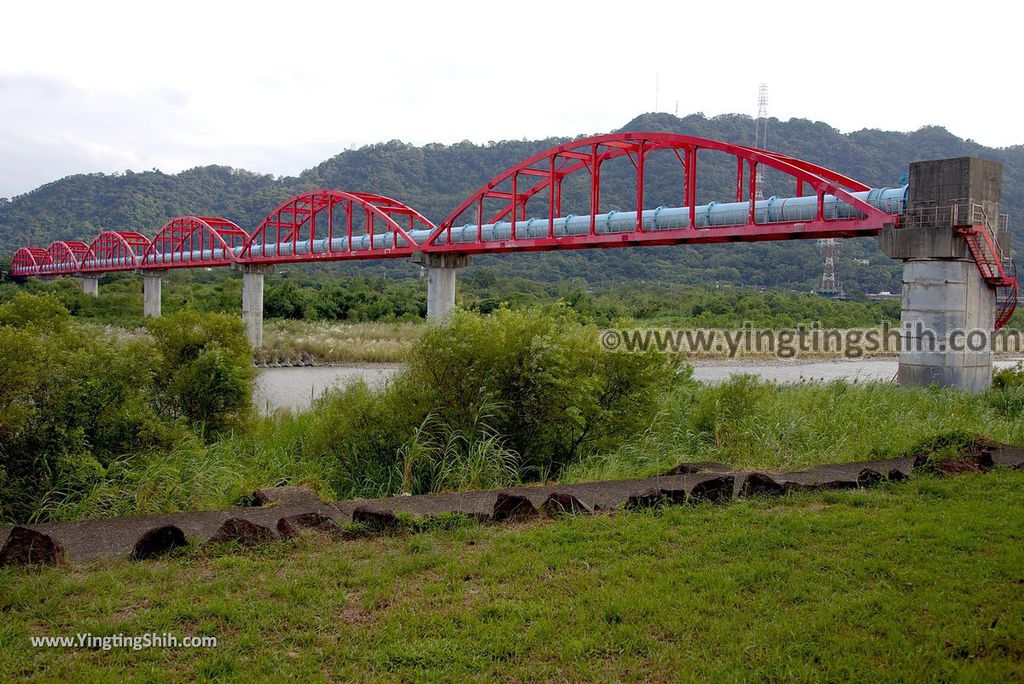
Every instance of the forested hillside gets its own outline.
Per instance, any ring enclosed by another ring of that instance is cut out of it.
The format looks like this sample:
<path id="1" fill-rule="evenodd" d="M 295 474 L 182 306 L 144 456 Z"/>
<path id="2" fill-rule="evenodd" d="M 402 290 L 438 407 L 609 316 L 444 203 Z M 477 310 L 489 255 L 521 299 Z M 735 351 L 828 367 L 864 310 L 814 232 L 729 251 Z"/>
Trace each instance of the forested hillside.
<path id="1" fill-rule="evenodd" d="M 101 229 L 137 230 L 151 236 L 171 215 L 192 214 L 224 216 L 251 230 L 278 202 L 299 191 L 321 187 L 371 191 L 399 198 L 438 222 L 478 186 L 520 159 L 563 140 L 550 140 L 416 146 L 393 141 L 344 152 L 294 177 L 277 178 L 221 166 L 198 167 L 172 176 L 158 171 L 70 176 L 0 204 L 0 253 L 6 258 L 27 241 L 43 247 L 60 238 L 90 239 Z M 503 274 L 542 280 L 579 276 L 599 285 L 620 281 L 667 281 L 692 284 L 737 283 L 759 286 L 810 289 L 820 272 L 820 256 L 813 241 L 794 243 L 743 244 L 590 251 L 480 258 L 477 263 Z M 998 160 L 1004 164 L 1004 211 L 1009 211 L 1019 254 L 1024 223 L 1024 146 L 993 150 L 956 137 L 940 127 L 928 127 L 910 134 L 872 130 L 843 134 L 824 123 L 796 119 L 770 122 L 769 148 L 819 163 L 876 186 L 895 185 L 913 160 L 972 155 Z M 746 144 L 752 143 L 753 121 L 749 116 L 731 115 L 707 118 L 700 114 L 679 118 L 666 114 L 643 114 L 621 130 L 669 131 Z M 837 271 L 849 290 L 874 291 L 898 286 L 898 267 L 879 253 L 872 239 L 843 241 Z M 712 166 L 702 172 L 701 202 L 728 198 L 732 170 Z M 610 208 L 629 207 L 630 189 L 624 173 L 611 168 L 604 176 L 604 198 Z M 657 202 L 678 202 L 672 174 L 655 174 L 648 196 Z M 342 267 L 348 271 L 380 270 L 379 263 Z M 406 269 L 395 266 L 386 271 L 400 276 Z M 871 260 L 868 265 L 853 262 L 854 258 Z"/>

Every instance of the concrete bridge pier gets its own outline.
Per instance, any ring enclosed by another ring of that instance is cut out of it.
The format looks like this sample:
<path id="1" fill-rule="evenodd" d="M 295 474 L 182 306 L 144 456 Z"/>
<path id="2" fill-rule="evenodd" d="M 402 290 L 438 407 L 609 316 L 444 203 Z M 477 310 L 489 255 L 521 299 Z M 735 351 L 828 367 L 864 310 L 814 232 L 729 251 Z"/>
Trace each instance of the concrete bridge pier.
<path id="1" fill-rule="evenodd" d="M 148 270 L 139 272 L 143 276 L 144 312 L 144 317 L 160 317 L 162 301 L 161 302 L 162 278 L 166 271 L 163 270 L 155 271 Z"/>
<path id="2" fill-rule="evenodd" d="M 83 292 L 87 295 L 94 297 L 99 297 L 99 283 L 100 275 L 82 275 L 81 277 Z"/>
<path id="3" fill-rule="evenodd" d="M 984 280 L 964 238 L 954 233 L 953 226 L 980 222 L 985 220 L 977 208 L 982 208 L 994 235 L 998 225 L 1002 170 L 999 163 L 973 158 L 959 158 L 911 164 L 907 211 L 901 228 L 884 230 L 879 237 L 881 250 L 890 257 L 903 260 L 901 323 L 902 336 L 899 360 L 900 386 L 944 386 L 980 392 L 990 388 L 992 380 L 992 335 L 995 319 L 995 289 Z M 1008 234 L 998 236 L 1005 250 L 1009 249 Z"/>
<path id="4" fill-rule="evenodd" d="M 264 276 L 274 271 L 274 265 L 237 264 L 235 267 L 242 272 L 243 278 L 242 307 L 242 317 L 248 339 L 254 350 L 262 347 L 263 337 L 263 308 Z"/>
<path id="5" fill-rule="evenodd" d="M 473 258 L 469 255 L 447 254 L 435 254 L 418 252 L 413 255 L 413 261 L 425 267 L 427 271 L 428 290 L 427 295 L 427 320 L 433 322 L 440 322 L 446 319 L 455 305 L 456 283 L 456 270 L 471 265 Z"/>

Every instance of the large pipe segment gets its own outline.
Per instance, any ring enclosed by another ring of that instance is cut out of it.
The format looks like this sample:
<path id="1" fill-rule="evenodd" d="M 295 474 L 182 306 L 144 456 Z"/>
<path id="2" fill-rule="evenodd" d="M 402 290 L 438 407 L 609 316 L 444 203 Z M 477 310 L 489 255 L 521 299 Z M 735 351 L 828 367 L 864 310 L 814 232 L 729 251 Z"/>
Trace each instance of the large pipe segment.
<path id="1" fill-rule="evenodd" d="M 310 240 L 288 240 L 260 245 L 260 261 L 269 259 L 282 260 L 293 257 L 300 261 L 306 256 L 367 251 L 371 250 L 371 235 L 354 236 L 350 245 L 347 236 Z M 159 262 L 136 262 L 127 257 L 83 261 L 77 268 L 82 271 L 107 271 L 155 268 L 165 268 L 170 264 L 194 263 L 198 266 L 227 257 L 236 261 L 244 248 L 240 246 L 228 250 L 223 248 L 164 253 Z M 772 197 L 755 202 L 755 222 L 759 224 L 811 221 L 817 216 L 817 196 L 811 195 L 800 197 Z M 743 225 L 749 222 L 750 202 L 710 203 L 695 208 L 695 229 L 705 229 Z M 642 211 L 642 227 L 645 232 L 691 229 L 689 207 L 658 207 Z M 476 242 L 482 236 L 484 241 L 512 240 L 512 226 L 510 220 L 482 225 L 468 224 L 451 228 L 450 235 L 452 245 Z M 895 188 L 879 188 L 850 194 L 887 213 L 900 216 L 905 212 L 908 185 Z M 594 222 L 596 234 L 628 233 L 637 229 L 636 211 L 610 211 L 596 216 Z M 570 215 L 553 219 L 552 231 L 555 238 L 589 234 L 591 222 L 590 215 Z M 516 239 L 527 239 L 548 237 L 549 219 L 533 218 L 516 221 Z M 832 195 L 824 195 L 824 215 L 827 220 L 857 219 L 859 211 Z M 403 236 L 387 231 L 372 235 L 373 250 L 410 246 Z M 39 269 L 39 275 L 71 272 L 58 264 L 44 264 Z M 420 228 L 407 233 L 418 244 L 423 244 L 433 231 Z M 437 238 L 437 244 L 449 244 L 449 231 L 442 231 Z"/>
<path id="2" fill-rule="evenodd" d="M 784 198 L 773 197 L 755 202 L 755 224 L 810 221 L 817 217 L 817 196 L 809 196 Z M 550 222 L 554 237 L 582 236 L 590 233 L 591 215 L 571 215 L 550 220 L 538 218 L 516 220 L 515 239 L 547 238 Z M 712 203 L 698 206 L 695 211 L 695 229 L 703 229 L 744 225 L 749 224 L 750 202 Z M 642 212 L 642 229 L 646 232 L 690 229 L 690 207 L 659 207 Z M 451 244 L 477 242 L 479 234 L 484 241 L 512 240 L 512 225 L 509 220 L 482 225 L 468 224 L 451 228 Z M 896 188 L 883 188 L 851 193 L 856 198 L 861 199 L 889 214 L 904 214 L 906 206 L 907 186 Z M 627 233 L 637 230 L 637 211 L 612 211 L 595 216 L 594 222 L 595 234 Z M 832 195 L 824 195 L 824 215 L 827 220 L 856 219 L 861 214 L 848 204 Z M 448 231 L 440 231 L 436 244 L 448 244 Z"/>

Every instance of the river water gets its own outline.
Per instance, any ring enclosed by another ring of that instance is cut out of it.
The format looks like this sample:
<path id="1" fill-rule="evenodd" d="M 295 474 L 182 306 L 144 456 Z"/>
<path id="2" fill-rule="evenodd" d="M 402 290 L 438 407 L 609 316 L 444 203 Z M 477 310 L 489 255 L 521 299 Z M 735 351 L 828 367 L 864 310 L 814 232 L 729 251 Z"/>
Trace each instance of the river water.
<path id="1" fill-rule="evenodd" d="M 401 368 L 401 364 L 358 364 L 341 366 L 266 368 L 259 369 L 256 382 L 255 403 L 262 412 L 271 413 L 279 409 L 301 411 L 309 407 L 313 399 L 330 389 L 360 378 L 372 386 L 379 386 Z M 712 384 L 723 382 L 735 374 L 751 373 L 767 381 L 780 383 L 825 382 L 840 379 L 861 382 L 891 381 L 896 374 L 897 364 L 895 359 L 869 360 L 853 360 L 801 361 L 790 362 L 772 361 L 702 361 L 694 364 L 694 378 Z M 1005 359 L 994 362 L 997 369 L 1014 365 L 1018 359 Z"/>
<path id="2" fill-rule="evenodd" d="M 361 379 L 371 386 L 379 386 L 401 368 L 402 364 L 355 364 L 338 366 L 290 367 L 258 368 L 253 402 L 263 413 L 272 413 L 279 409 L 301 411 L 309 407 L 313 400 L 329 389 L 342 386 L 354 380 Z"/>

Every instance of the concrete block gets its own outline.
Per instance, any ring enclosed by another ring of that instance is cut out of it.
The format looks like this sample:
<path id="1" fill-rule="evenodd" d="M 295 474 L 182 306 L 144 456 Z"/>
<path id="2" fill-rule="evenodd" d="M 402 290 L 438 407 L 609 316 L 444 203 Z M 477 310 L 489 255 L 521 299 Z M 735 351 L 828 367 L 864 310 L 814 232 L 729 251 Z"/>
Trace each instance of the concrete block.
<path id="1" fill-rule="evenodd" d="M 966 242 L 962 237 L 955 235 L 948 225 L 943 227 L 914 227 L 884 228 L 879 235 L 879 244 L 881 251 L 891 258 L 898 259 L 924 258 L 943 259 L 941 258 L 957 259 L 970 258 L 970 253 Z"/>
<path id="2" fill-rule="evenodd" d="M 962 157 L 949 159 L 914 162 L 910 165 L 908 208 L 912 211 L 916 206 L 931 205 L 944 205 L 959 200 L 986 205 L 993 205 L 997 210 L 1001 199 L 1002 165 L 998 162 L 972 157 Z"/>
<path id="3" fill-rule="evenodd" d="M 970 157 L 911 163 L 910 171 L 908 201 L 903 227 L 884 229 L 879 235 L 879 243 L 883 252 L 892 258 L 964 259 L 970 256 L 966 241 L 952 232 L 953 222 L 962 225 L 970 219 L 972 206 L 977 204 L 983 207 L 989 219 L 990 228 L 996 229 L 1000 207 L 1002 176 L 1002 166 L 997 162 Z M 1008 238 L 999 238 L 1006 241 L 1005 249 L 1009 250 Z"/>

